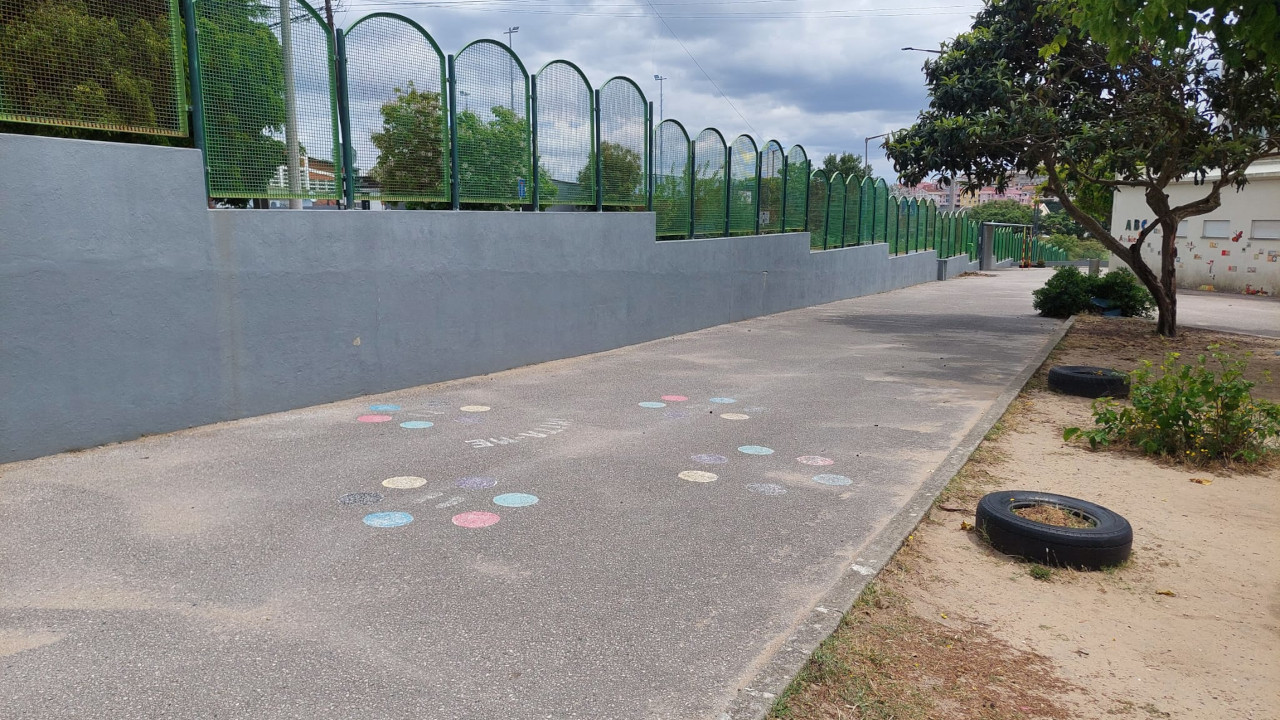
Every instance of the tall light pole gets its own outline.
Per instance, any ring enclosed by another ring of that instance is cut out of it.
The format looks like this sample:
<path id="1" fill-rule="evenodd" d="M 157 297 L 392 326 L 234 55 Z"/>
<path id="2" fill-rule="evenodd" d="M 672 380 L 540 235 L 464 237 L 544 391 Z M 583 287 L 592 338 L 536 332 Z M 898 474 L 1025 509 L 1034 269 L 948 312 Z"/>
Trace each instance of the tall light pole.
<path id="1" fill-rule="evenodd" d="M 660 101 L 659 105 L 660 117 L 660 124 L 664 118 L 663 101 L 663 81 L 670 78 L 662 76 L 658 74 L 654 74 L 654 80 L 659 81 L 660 91 Z"/>
<path id="2" fill-rule="evenodd" d="M 872 139 L 877 139 L 891 136 L 892 132 L 887 132 L 878 135 L 866 137 L 864 140 L 864 153 L 863 160 L 869 169 L 870 168 L 869 155 L 869 141 Z"/>
<path id="3" fill-rule="evenodd" d="M 509 59 L 509 78 L 510 106 L 515 111 L 514 100 L 514 60 Z M 508 46 L 514 55 L 513 44 L 513 35 L 519 32 L 520 26 L 510 26 L 503 34 L 507 35 Z"/>
<path id="4" fill-rule="evenodd" d="M 953 173 L 950 178 L 948 193 L 948 206 L 950 212 L 956 212 L 956 199 L 955 178 Z M 903 51 L 915 51 L 941 55 L 944 51 L 918 48 L 908 46 L 900 49 Z"/>

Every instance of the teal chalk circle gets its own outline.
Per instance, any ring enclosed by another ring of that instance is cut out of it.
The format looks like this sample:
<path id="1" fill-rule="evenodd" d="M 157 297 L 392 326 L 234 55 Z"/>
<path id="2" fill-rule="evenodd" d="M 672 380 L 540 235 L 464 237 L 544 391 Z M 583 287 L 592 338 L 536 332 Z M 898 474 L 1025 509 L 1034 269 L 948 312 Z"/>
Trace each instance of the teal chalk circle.
<path id="1" fill-rule="evenodd" d="M 367 526 L 378 528 L 388 528 L 397 527 L 409 524 L 413 521 L 413 517 L 408 512 L 382 512 L 372 513 L 364 516 L 363 521 Z"/>
<path id="2" fill-rule="evenodd" d="M 666 404 L 662 402 L 647 401 L 638 403 L 640 407 L 651 409 L 656 409 L 666 407 Z"/>
<path id="3" fill-rule="evenodd" d="M 539 500 L 538 496 L 522 493 L 504 493 L 493 498 L 494 504 L 505 507 L 526 507 L 536 504 Z"/>
<path id="4" fill-rule="evenodd" d="M 846 486 L 852 484 L 852 480 L 845 476 L 834 474 L 820 474 L 814 476 L 812 480 L 820 484 L 832 486 Z"/>
<path id="5" fill-rule="evenodd" d="M 732 398 L 722 397 L 717 397 L 715 398 L 711 398 L 709 402 L 720 404 L 732 404 L 736 402 L 736 400 Z"/>
<path id="6" fill-rule="evenodd" d="M 408 429 L 424 429 L 433 427 L 434 423 L 427 421 L 418 421 L 408 421 L 400 423 L 400 427 Z"/>
<path id="7" fill-rule="evenodd" d="M 738 447 L 738 450 L 743 453 L 751 455 L 758 455 L 762 456 L 766 455 L 770 455 L 774 453 L 773 449 L 767 447 L 754 445 L 746 445 Z"/>
<path id="8" fill-rule="evenodd" d="M 395 412 L 401 410 L 400 406 L 392 404 L 377 404 L 369 406 L 369 410 L 375 412 Z"/>

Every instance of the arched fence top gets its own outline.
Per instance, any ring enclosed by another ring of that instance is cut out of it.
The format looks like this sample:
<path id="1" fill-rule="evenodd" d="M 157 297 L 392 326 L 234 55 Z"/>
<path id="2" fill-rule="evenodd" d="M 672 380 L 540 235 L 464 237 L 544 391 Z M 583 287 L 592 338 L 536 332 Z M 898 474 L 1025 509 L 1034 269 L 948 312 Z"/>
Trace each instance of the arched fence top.
<path id="1" fill-rule="evenodd" d="M 837 171 L 828 177 L 828 184 L 833 186 L 837 184 L 844 186 L 845 182 L 844 175 L 839 171 Z"/>
<path id="2" fill-rule="evenodd" d="M 821 168 L 817 168 L 812 171 L 810 175 L 811 179 L 818 179 L 825 183 L 829 183 L 829 180 L 827 176 L 825 171 Z"/>
<path id="3" fill-rule="evenodd" d="M 864 192 L 869 192 L 874 193 L 876 186 L 876 179 L 869 175 L 863 178 L 861 185 Z"/>
<path id="4" fill-rule="evenodd" d="M 758 146 L 752 137 L 746 134 L 741 134 L 735 138 L 732 144 L 732 147 L 740 152 L 744 152 L 740 150 L 740 141 L 746 140 L 745 141 L 750 144 L 750 151 L 754 154 L 758 154 L 759 148 Z"/>
<path id="5" fill-rule="evenodd" d="M 717 129 L 713 127 L 706 127 L 696 136 L 695 140 L 701 142 L 708 133 L 713 133 L 719 140 L 721 145 L 727 148 L 727 143 L 724 135 Z"/>
<path id="6" fill-rule="evenodd" d="M 770 152 L 770 145 L 776 148 L 779 154 L 785 155 L 785 151 L 782 145 L 776 140 L 768 140 L 762 148 L 762 152 Z"/>
<path id="7" fill-rule="evenodd" d="M 803 146 L 799 144 L 794 144 L 786 153 L 789 163 L 795 163 L 795 155 L 798 151 L 800 160 L 807 163 L 809 158 L 808 157 L 807 152 Z"/>
<path id="8" fill-rule="evenodd" d="M 642 102 L 647 105 L 647 97 L 639 85 L 629 77 L 618 75 L 610 78 L 599 88 L 602 92 L 616 82 L 628 84 L 637 92 Z"/>
<path id="9" fill-rule="evenodd" d="M 510 57 L 522 74 L 527 85 L 530 76 L 526 67 L 517 55 L 506 45 L 498 41 L 486 38 L 473 41 L 462 47 L 455 55 L 455 60 L 462 58 L 463 54 L 472 48 L 476 46 L 486 45 L 498 48 Z"/>
<path id="10" fill-rule="evenodd" d="M 589 92 L 592 86 L 584 71 L 576 64 L 570 61 L 562 59 L 555 59 L 546 63 L 535 73 L 535 77 L 539 77 L 553 65 L 562 65 L 566 66 L 575 72 L 581 79 Z"/>
<path id="11" fill-rule="evenodd" d="M 443 73 L 445 62 L 445 54 L 437 42 L 425 28 L 417 22 L 405 16 L 390 12 L 376 12 L 364 16 L 353 23 L 343 32 L 348 36 L 361 25 L 365 22 L 381 18 L 398 21 L 410 26 L 426 39 L 439 57 Z"/>
<path id="12" fill-rule="evenodd" d="M 664 120 L 655 127 L 659 129 L 666 125 L 671 124 L 678 128 L 684 136 L 687 141 L 691 139 L 686 127 L 678 120 L 669 118 Z"/>

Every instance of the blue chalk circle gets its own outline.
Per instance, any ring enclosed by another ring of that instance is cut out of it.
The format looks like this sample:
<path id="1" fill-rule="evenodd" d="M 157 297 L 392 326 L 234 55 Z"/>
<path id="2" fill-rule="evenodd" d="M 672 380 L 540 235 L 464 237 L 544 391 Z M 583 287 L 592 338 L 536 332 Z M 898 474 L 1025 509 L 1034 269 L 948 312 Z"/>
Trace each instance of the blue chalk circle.
<path id="1" fill-rule="evenodd" d="M 539 501 L 538 497 L 530 494 L 518 493 L 505 493 L 497 496 L 493 498 L 493 502 L 498 505 L 505 507 L 526 507 L 535 504 Z"/>
<path id="2" fill-rule="evenodd" d="M 369 406 L 369 410 L 375 412 L 395 412 L 401 410 L 400 406 L 392 404 L 377 404 Z"/>
<path id="3" fill-rule="evenodd" d="M 409 513 L 403 512 L 378 512 L 365 515 L 362 522 L 371 527 L 382 528 L 397 527 L 409 524 L 413 521 L 413 517 Z"/>
<path id="4" fill-rule="evenodd" d="M 834 474 L 820 474 L 815 476 L 811 479 L 816 483 L 832 486 L 844 486 L 852 484 L 852 480 L 845 476 Z"/>
<path id="5" fill-rule="evenodd" d="M 400 427 L 408 429 L 424 429 L 433 427 L 434 423 L 427 421 L 408 421 L 400 423 Z"/>
<path id="6" fill-rule="evenodd" d="M 750 445 L 746 445 L 738 448 L 739 451 L 746 454 L 755 455 L 770 455 L 774 453 L 774 450 L 763 446 Z"/>
<path id="7" fill-rule="evenodd" d="M 638 403 L 639 406 L 645 408 L 654 409 L 666 407 L 666 404 L 662 402 L 647 401 Z"/>
<path id="8" fill-rule="evenodd" d="M 732 398 L 722 397 L 717 397 L 715 398 L 711 398 L 709 402 L 720 404 L 732 404 L 736 402 L 736 400 Z"/>

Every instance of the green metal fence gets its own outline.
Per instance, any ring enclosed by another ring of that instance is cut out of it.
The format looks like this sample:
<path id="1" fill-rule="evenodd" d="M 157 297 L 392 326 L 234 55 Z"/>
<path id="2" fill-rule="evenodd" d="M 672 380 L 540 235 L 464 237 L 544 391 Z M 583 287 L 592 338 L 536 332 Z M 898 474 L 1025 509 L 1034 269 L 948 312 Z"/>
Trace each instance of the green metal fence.
<path id="1" fill-rule="evenodd" d="M 666 120 L 659 124 L 655 132 L 655 146 L 653 208 L 655 213 L 656 233 L 659 238 L 678 238 L 691 236 L 692 191 L 693 179 L 691 160 L 691 144 L 686 129 L 677 120 Z"/>
<path id="2" fill-rule="evenodd" d="M 825 172 L 821 169 L 815 169 L 811 174 L 809 182 L 809 194 L 808 225 L 811 238 L 811 248 L 826 248 L 826 237 L 827 219 L 829 204 L 829 183 Z"/>
<path id="3" fill-rule="evenodd" d="M 824 242 L 824 249 L 834 249 L 843 247 L 845 220 L 846 222 L 846 206 L 847 184 L 844 175 L 838 171 L 830 175 L 828 191 L 828 209 L 826 225 L 826 236 Z"/>
<path id="4" fill-rule="evenodd" d="M 454 103 L 458 185 L 457 194 L 460 202 L 487 205 L 521 205 L 532 202 L 532 143 L 529 100 L 529 76 L 523 64 L 508 47 L 496 41 L 484 39 L 472 42 L 459 51 L 453 61 Z M 543 202 L 552 201 L 557 193 L 548 178 L 539 178 Z"/>
<path id="5" fill-rule="evenodd" d="M 337 35 L 339 59 L 344 68 L 341 85 L 347 121 L 348 152 L 344 162 L 355 200 L 403 201 L 414 203 L 447 202 L 450 198 L 450 165 L 445 54 L 425 29 L 408 18 L 388 13 L 377 13 L 363 18 Z"/>
<path id="6" fill-rule="evenodd" d="M 842 241 L 844 246 L 856 246 L 860 244 L 860 236 L 862 217 L 862 185 L 857 176 L 851 176 L 846 179 L 845 202 L 845 222 Z"/>
<path id="7" fill-rule="evenodd" d="M 699 133 L 694 143 L 694 228 L 696 237 L 714 237 L 727 234 L 728 227 L 727 212 L 728 191 L 727 186 L 727 146 L 723 135 L 714 128 L 706 128 Z"/>
<path id="8" fill-rule="evenodd" d="M 809 162 L 806 150 L 798 144 L 792 146 L 787 155 L 787 174 L 785 192 L 784 230 L 788 232 L 804 231 L 807 226 L 807 207 L 809 200 Z"/>
<path id="9" fill-rule="evenodd" d="M 168 136 L 184 136 L 188 134 L 182 50 L 183 32 L 177 0 L 0 0 L 0 121 Z"/>
<path id="10" fill-rule="evenodd" d="M 756 233 L 758 189 L 757 184 L 758 160 L 757 146 L 751 136 L 741 135 L 735 139 L 730 150 L 729 235 L 751 235 Z"/>
<path id="11" fill-rule="evenodd" d="M 636 208 L 646 206 L 646 179 L 648 175 L 648 110 L 645 98 L 638 85 L 628 77 L 613 77 L 600 89 L 599 100 L 600 148 L 603 205 Z"/>
<path id="12" fill-rule="evenodd" d="M 596 206 L 596 182 L 593 155 L 595 128 L 592 88 L 586 76 L 576 64 L 562 60 L 554 60 L 543 66 L 535 75 L 538 161 L 541 175 L 546 175 L 547 185 L 556 188 L 553 198 L 540 197 L 540 205 Z M 462 98 L 464 111 L 469 98 Z"/>
<path id="13" fill-rule="evenodd" d="M 758 186 L 759 190 L 758 225 L 759 233 L 769 234 L 781 232 L 785 188 L 783 184 L 785 157 L 782 147 L 776 140 L 769 140 L 760 152 Z"/>

